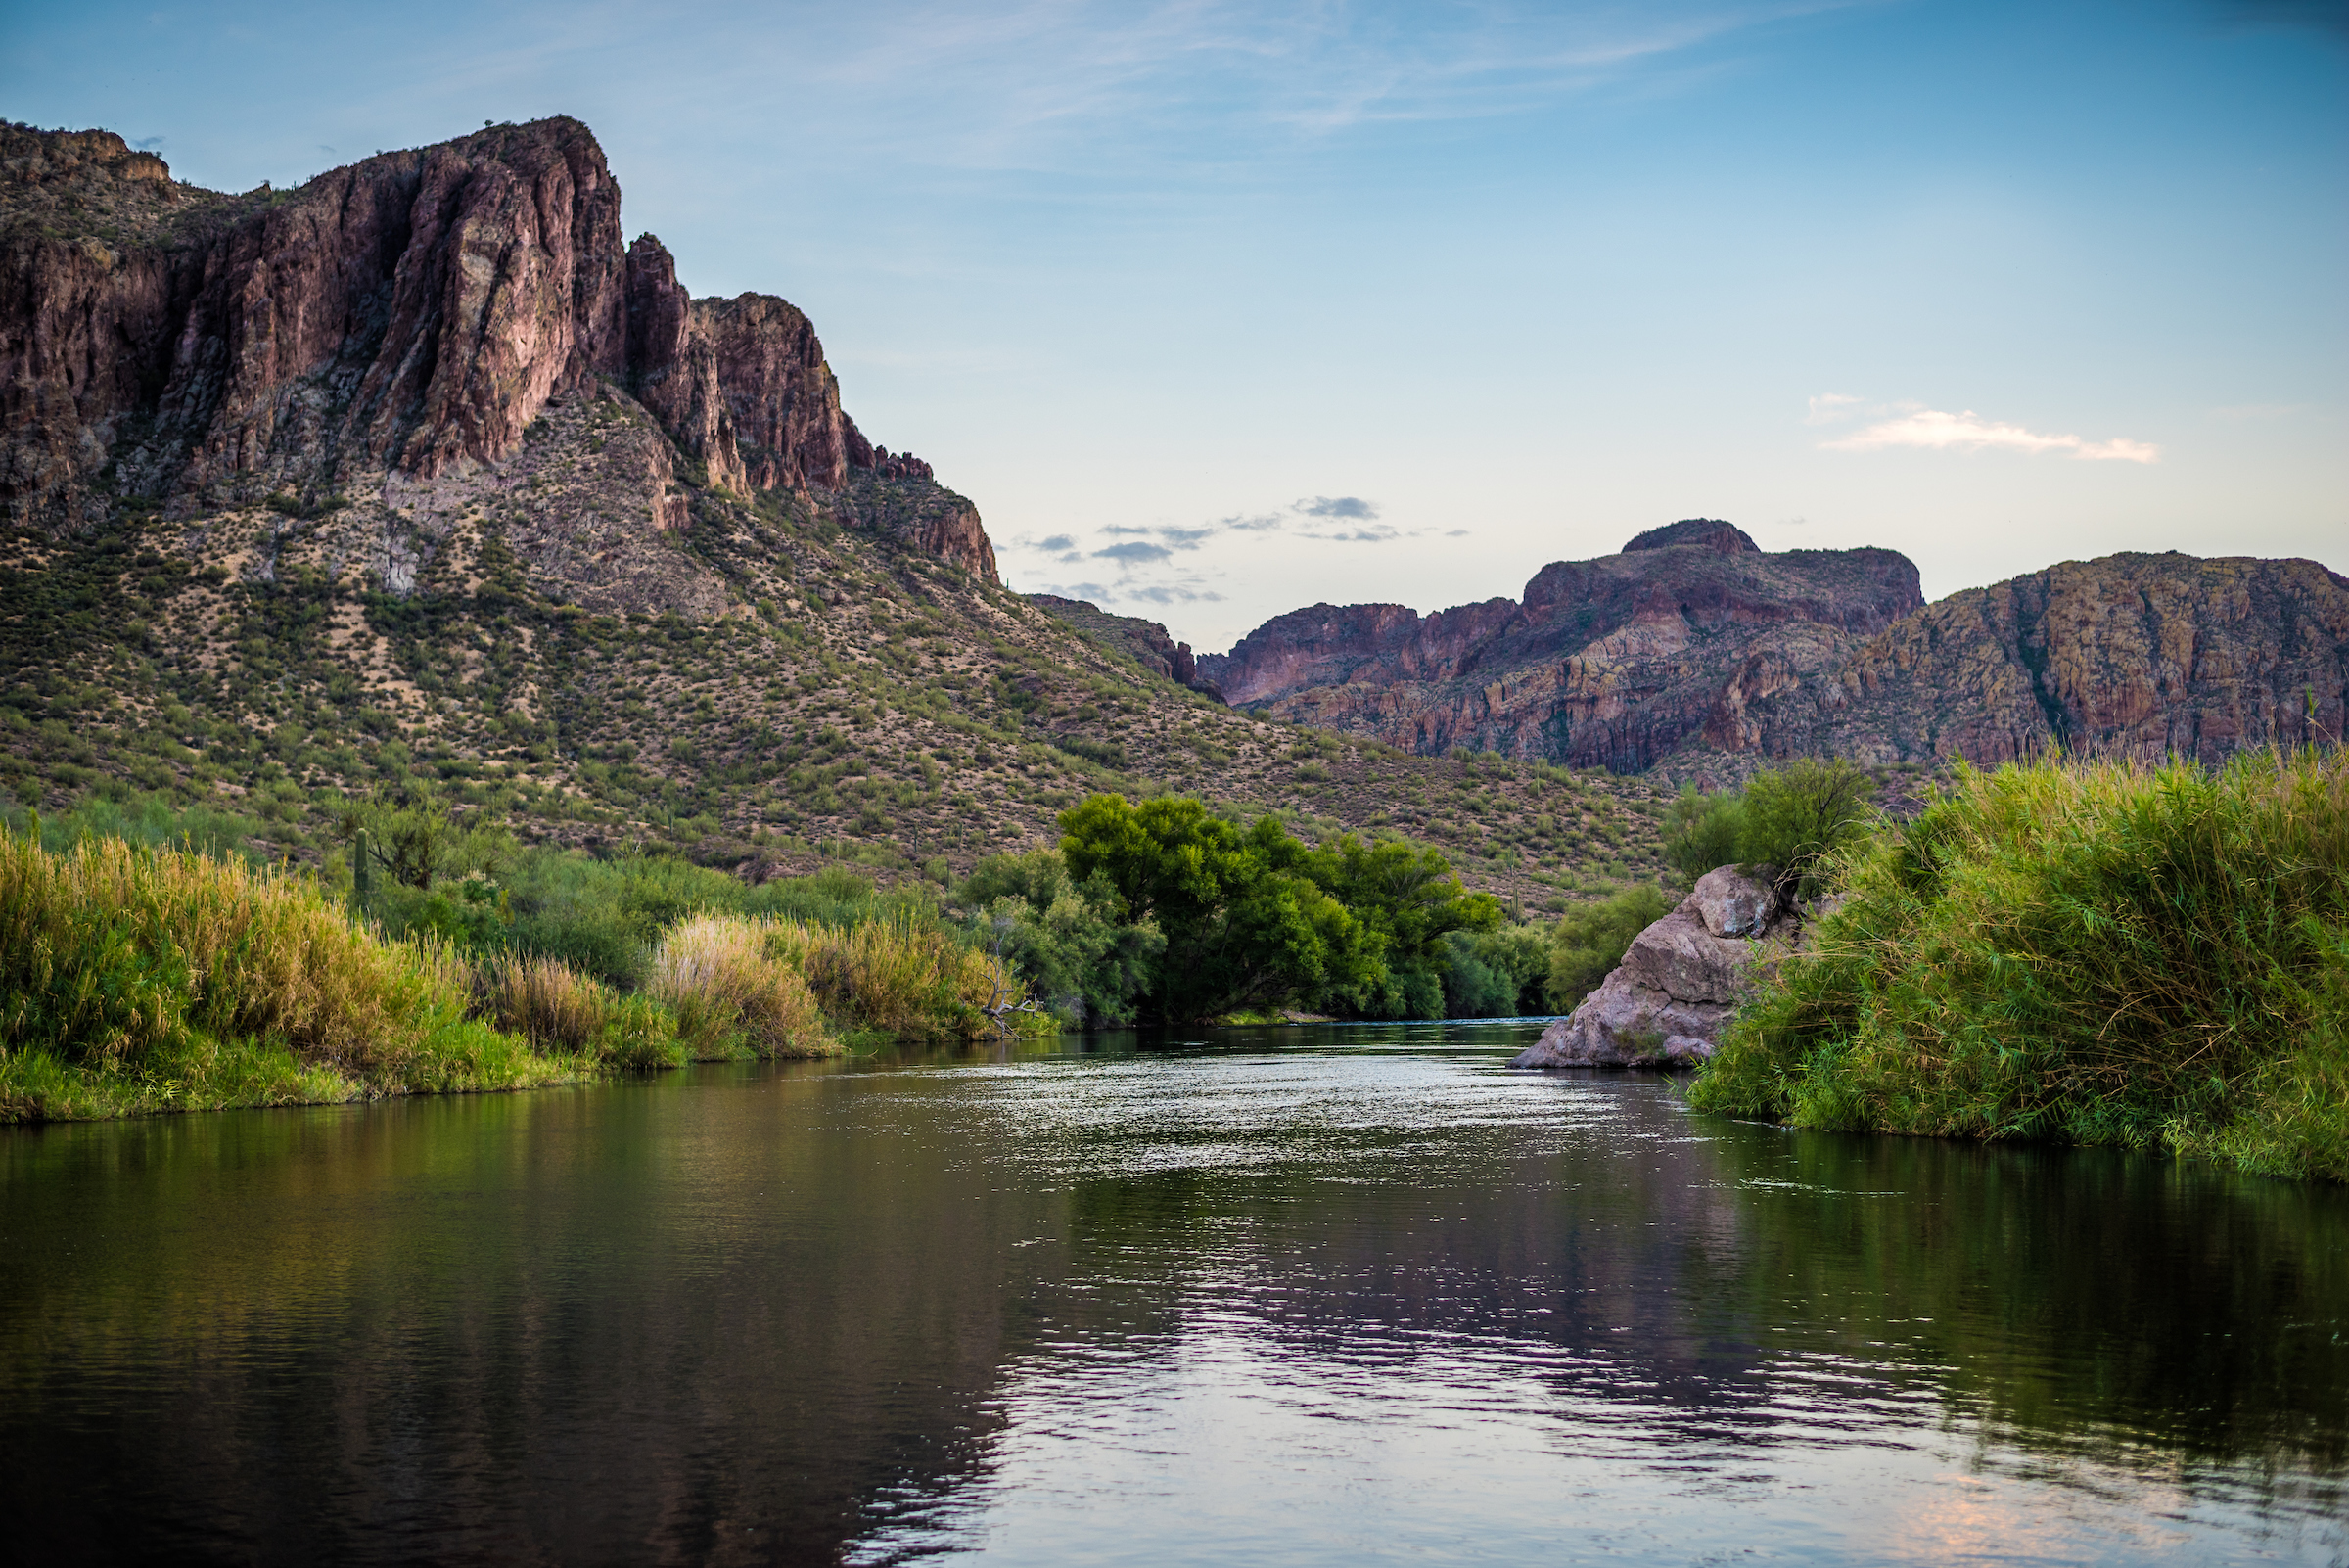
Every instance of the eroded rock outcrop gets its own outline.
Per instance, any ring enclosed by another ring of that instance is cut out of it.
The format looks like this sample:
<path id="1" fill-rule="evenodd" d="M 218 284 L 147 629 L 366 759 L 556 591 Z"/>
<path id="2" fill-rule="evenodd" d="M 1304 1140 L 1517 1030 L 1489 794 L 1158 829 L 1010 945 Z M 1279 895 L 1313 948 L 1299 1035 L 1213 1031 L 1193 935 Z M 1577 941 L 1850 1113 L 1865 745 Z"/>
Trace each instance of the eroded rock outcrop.
<path id="1" fill-rule="evenodd" d="M 1697 745 L 1722 689 L 1757 655 L 1770 667 L 1815 671 L 1923 605 L 1916 570 L 1906 557 L 1889 550 L 1762 552 L 1731 524 L 1699 518 L 1648 531 L 1612 557 L 1550 564 L 1527 583 L 1522 600 L 1497 599 L 1421 616 L 1400 605 L 1315 606 L 1267 621 L 1225 655 L 1202 657 L 1199 668 L 1235 704 L 1266 707 L 1285 719 L 1361 733 L 1424 754 L 1456 747 L 1630 771 L 1643 770 L 1683 746 Z"/>
<path id="2" fill-rule="evenodd" d="M 2338 739 L 2349 719 L 2349 580 L 2312 561 L 2190 557 L 2174 553 L 2121 555 L 2060 565 L 1944 599 L 1812 671 L 1740 669 L 1706 733 L 1717 746 L 1773 756 L 1832 753 L 1871 763 L 1962 758 L 1987 766 L 2052 748 L 2157 760 L 2174 754 L 2210 762 L 2241 747 Z"/>
<path id="3" fill-rule="evenodd" d="M 1568 1017 L 1553 1024 L 1511 1063 L 1517 1067 L 1688 1067 L 1709 1058 L 1718 1046 L 1720 1031 L 1752 985 L 1752 967 L 1769 953 L 1793 945 L 1800 920 L 1775 890 L 1773 868 L 1729 866 L 1708 872 L 1675 910 L 1635 937 L 1623 961 Z"/>
<path id="4" fill-rule="evenodd" d="M 437 481 L 511 460 L 551 401 L 622 386 L 683 454 L 686 481 L 729 491 L 785 490 L 849 526 L 875 527 L 993 581 L 994 558 L 975 507 L 937 483 L 927 464 L 872 446 L 840 409 L 837 388 L 806 317 L 772 296 L 693 301 L 656 238 L 622 247 L 619 188 L 588 127 L 560 117 L 484 130 L 429 149 L 381 155 L 317 177 L 297 190 L 229 197 L 172 183 L 162 162 L 106 132 L 54 133 L 0 126 L 0 517 L 55 530 L 95 522 L 123 494 L 186 516 L 279 495 L 306 508 L 329 496 Z M 650 530 L 674 526 L 683 514 L 664 486 L 640 519 Z"/>
<path id="5" fill-rule="evenodd" d="M 1923 606 L 1907 559 L 1886 550 L 1765 553 L 1730 524 L 1699 518 L 1646 531 L 1614 557 L 1545 566 L 1517 601 L 1497 599 L 1421 617 L 1402 605 L 1315 606 L 1267 621 L 1225 656 L 1202 656 L 1199 667 L 1237 703 L 1428 754 L 1462 747 L 1630 772 L 1656 767 L 1712 784 L 1732 782 L 1779 759 L 1829 754 L 1871 763 L 2002 762 L 2053 749 L 2214 761 L 2242 746 L 2336 739 L 2349 723 L 2349 580 L 2312 561 L 2127 554 L 2060 565 Z"/>
<path id="6" fill-rule="evenodd" d="M 1189 643 L 1175 641 L 1162 623 L 1109 613 L 1088 601 L 1074 600 L 1052 594 L 1036 593 L 1026 595 L 1028 600 L 1082 632 L 1125 653 L 1143 668 L 1180 684 L 1221 700 L 1223 694 L 1200 672 Z"/>

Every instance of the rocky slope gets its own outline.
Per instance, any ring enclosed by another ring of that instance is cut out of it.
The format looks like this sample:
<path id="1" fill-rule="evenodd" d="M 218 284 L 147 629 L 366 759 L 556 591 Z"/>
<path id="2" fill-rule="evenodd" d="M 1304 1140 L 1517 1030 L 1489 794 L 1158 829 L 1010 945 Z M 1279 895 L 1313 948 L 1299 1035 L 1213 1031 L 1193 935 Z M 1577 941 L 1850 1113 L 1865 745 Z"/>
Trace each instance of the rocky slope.
<path id="1" fill-rule="evenodd" d="M 559 118 L 366 160 L 289 192 L 203 193 L 109 134 L 0 130 L 0 791 L 50 811 L 94 796 L 202 804 L 255 823 L 271 851 L 327 859 L 345 802 L 378 792 L 571 845 L 668 847 L 756 876 L 849 859 L 886 878 L 957 875 L 984 853 L 1054 841 L 1056 812 L 1095 789 L 1196 792 L 1236 812 L 1278 810 L 1306 835 L 1404 832 L 1447 850 L 1473 884 L 1534 909 L 1656 868 L 1656 788 L 1489 759 L 1445 761 L 1257 719 L 1177 682 L 1185 650 L 1138 659 L 1002 590 L 979 513 L 918 459 L 872 445 L 848 417 L 810 323 L 779 298 L 692 300 L 657 239 L 622 245 L 619 192 L 586 127 Z"/>
<path id="2" fill-rule="evenodd" d="M 1046 593 L 1031 593 L 1026 598 L 1065 623 L 1132 660 L 1137 666 L 1181 685 L 1221 699 L 1223 694 L 1199 670 L 1189 643 L 1175 641 L 1162 623 L 1103 611 L 1089 601 L 1074 600 Z"/>
<path id="3" fill-rule="evenodd" d="M 1890 550 L 1761 552 L 1740 530 L 1714 520 L 1690 520 L 1642 533 L 1614 557 L 1548 565 L 1526 585 L 1522 601 L 1500 598 L 1422 617 L 1398 605 L 1316 606 L 1268 621 L 1224 655 L 1201 658 L 1199 669 L 1232 701 L 1299 722 L 1372 736 L 1405 750 L 1436 755 L 1457 748 L 1630 772 L 1644 770 L 1700 737 L 1719 692 L 1752 660 L 1803 670 L 1820 669 L 1922 604 L 1915 568 Z"/>
<path id="4" fill-rule="evenodd" d="M 2212 761 L 2242 746 L 2339 739 L 2349 718 L 2349 579 L 2307 560 L 2203 559 L 2173 553 L 2121 555 L 2061 565 L 1938 601 L 1862 645 L 1835 667 L 1806 672 L 1750 660 L 1727 684 L 1707 727 L 1706 740 L 1726 753 L 1768 756 L 1833 754 L 1874 763 L 1964 759 L 1991 765 L 2050 747 L 2158 759 L 2171 754 Z"/>
<path id="5" fill-rule="evenodd" d="M 1730 525 L 1694 519 L 1638 536 L 1618 556 L 1543 568 L 1520 601 L 1497 599 L 1422 618 L 1399 605 L 1316 606 L 1268 621 L 1225 655 L 1197 661 L 1235 704 L 1428 754 L 1460 747 L 1720 783 L 1787 756 L 1835 755 L 1877 765 L 1993 764 L 2053 746 L 2153 758 L 2174 754 L 2212 761 L 2240 746 L 2338 738 L 2349 715 L 2349 580 L 2313 562 L 2131 555 L 2069 563 L 1924 606 L 1906 558 L 1884 550 L 1764 554 Z"/>

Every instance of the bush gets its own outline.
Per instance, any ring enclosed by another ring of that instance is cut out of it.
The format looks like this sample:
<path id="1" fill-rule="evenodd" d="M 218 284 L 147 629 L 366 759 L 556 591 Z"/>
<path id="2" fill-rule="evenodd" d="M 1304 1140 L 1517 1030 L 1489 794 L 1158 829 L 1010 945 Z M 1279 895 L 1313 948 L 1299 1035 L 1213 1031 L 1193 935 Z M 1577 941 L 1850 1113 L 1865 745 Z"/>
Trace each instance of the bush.
<path id="1" fill-rule="evenodd" d="M 1838 851 L 1865 838 L 1873 817 L 1866 803 L 1875 787 L 1871 779 L 1842 760 L 1801 759 L 1751 779 L 1743 792 L 1736 843 L 1739 863 L 1777 867 L 1780 887 L 1805 901 L 1817 896 L 1828 860 Z"/>
<path id="2" fill-rule="evenodd" d="M 770 953 L 766 922 L 727 916 L 700 915 L 689 918 L 668 933 L 650 959 L 647 992 L 666 1005 L 675 1018 L 677 1038 L 696 1059 L 723 1058 L 741 1049 L 764 1058 L 825 1055 L 839 1048 L 823 1019 L 811 990 L 787 953 Z"/>
<path id="3" fill-rule="evenodd" d="M 809 984 L 828 1010 L 851 1026 L 883 1031 L 901 1038 L 981 1038 L 995 1031 L 997 1010 L 1026 1000 L 1026 988 L 998 959 L 964 945 L 936 923 L 900 915 L 838 929 L 780 922 L 775 929 L 774 950 L 792 955 L 803 965 Z"/>
<path id="4" fill-rule="evenodd" d="M 1441 974 L 1444 1017 L 1480 1018 L 1518 1016 L 1543 1010 L 1543 985 L 1550 967 L 1549 953 L 1542 935 L 1528 927 L 1516 926 L 1475 931 L 1454 931 L 1445 936 L 1445 962 Z"/>
<path id="5" fill-rule="evenodd" d="M 1663 889 L 1650 883 L 1626 886 L 1604 899 L 1566 912 L 1550 930 L 1545 995 L 1551 1012 L 1569 1013 L 1621 963 L 1632 942 L 1644 929 L 1670 912 L 1677 901 Z"/>
<path id="6" fill-rule="evenodd" d="M 532 1058 L 521 1041 L 468 1018 L 470 973 L 442 944 L 386 941 L 353 926 L 313 881 L 289 872 L 103 838 L 51 854 L 29 835 L 0 837 L 0 1119 L 88 1115 L 227 1103 L 288 1103 L 349 1098 L 367 1092 L 514 1086 L 561 1076 L 564 1066 Z"/>
<path id="7" fill-rule="evenodd" d="M 959 899 L 974 910 L 974 927 L 981 941 L 997 953 L 1071 1026 L 1127 1024 L 1136 1016 L 1141 997 L 1152 988 L 1166 941 L 1153 921 L 1122 922 L 1116 890 L 1101 876 L 1081 890 L 1069 876 L 1063 856 L 1055 850 L 1039 850 L 1021 854 L 1000 854 L 982 860 L 960 889 Z"/>
<path id="8" fill-rule="evenodd" d="M 1831 863 L 1846 901 L 1816 924 L 1813 949 L 1784 962 L 1735 1020 L 1690 1093 L 1698 1105 L 1811 1127 L 2156 1147 L 2225 1158 L 2249 1171 L 2349 1178 L 2349 757 L 2337 752 L 2241 755 L 2222 770 L 2050 761 L 1986 774 L 1964 771 L 1911 823 L 1884 826 Z"/>
<path id="9" fill-rule="evenodd" d="M 672 1016 L 647 996 L 622 996 L 600 982 L 552 959 L 509 957 L 492 962 L 484 976 L 489 1008 L 498 1026 L 523 1036 L 540 1051 L 581 1056 L 629 1071 L 682 1064 L 685 1055 Z"/>
<path id="10" fill-rule="evenodd" d="M 1804 900 L 1817 896 L 1820 868 L 1835 852 L 1865 836 L 1872 818 L 1866 803 L 1875 786 L 1868 776 L 1842 760 L 1800 759 L 1756 775 L 1742 790 L 1704 794 L 1687 784 L 1667 809 L 1662 826 L 1662 853 L 1668 865 L 1690 884 L 1715 868 L 1730 864 L 1774 867 L 1782 890 Z"/>
<path id="11" fill-rule="evenodd" d="M 1738 839 L 1743 823 L 1742 800 L 1738 792 L 1702 793 L 1687 783 L 1667 809 L 1661 829 L 1663 858 L 1674 871 L 1690 883 L 1712 870 L 1738 860 Z"/>

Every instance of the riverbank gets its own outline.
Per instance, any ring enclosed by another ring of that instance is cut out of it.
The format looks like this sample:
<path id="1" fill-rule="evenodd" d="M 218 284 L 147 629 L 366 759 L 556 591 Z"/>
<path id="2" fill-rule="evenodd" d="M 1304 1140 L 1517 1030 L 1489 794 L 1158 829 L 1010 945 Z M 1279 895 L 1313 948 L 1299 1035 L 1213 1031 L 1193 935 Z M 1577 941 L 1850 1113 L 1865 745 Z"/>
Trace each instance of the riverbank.
<path id="1" fill-rule="evenodd" d="M 652 947 L 641 988 L 629 992 L 548 957 L 471 960 L 438 937 L 384 938 L 300 872 L 98 838 L 53 853 L 28 834 L 0 837 L 0 1122 L 78 1120 L 230 1107 L 334 1103 L 392 1095 L 519 1089 L 701 1060 L 827 1055 L 874 1039 L 978 1038 L 1033 1016 L 1013 1013 L 1026 992 L 1000 962 L 908 917 L 836 927 L 805 920 L 710 914 L 679 920 Z"/>
<path id="2" fill-rule="evenodd" d="M 2349 756 L 2338 751 L 2244 754 L 2222 769 L 2055 761 L 1958 775 L 1923 812 L 1844 853 L 1832 876 L 1842 902 L 1816 924 L 1809 949 L 1780 963 L 1727 1030 L 1720 1051 L 1689 1088 L 1697 1106 L 1804 1128 L 2128 1146 L 2220 1160 L 2251 1173 L 2349 1180 Z"/>

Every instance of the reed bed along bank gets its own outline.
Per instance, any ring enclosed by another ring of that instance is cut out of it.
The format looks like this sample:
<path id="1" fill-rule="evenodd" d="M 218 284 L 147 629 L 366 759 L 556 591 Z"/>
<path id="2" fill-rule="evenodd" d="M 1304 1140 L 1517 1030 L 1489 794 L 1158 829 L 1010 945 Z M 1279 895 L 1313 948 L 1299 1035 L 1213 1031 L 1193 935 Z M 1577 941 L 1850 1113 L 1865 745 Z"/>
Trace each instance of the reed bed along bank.
<path id="1" fill-rule="evenodd" d="M 711 1059 L 832 1054 L 852 1040 L 980 1038 L 1000 1033 L 1024 991 L 998 960 L 905 913 L 835 927 L 801 919 L 689 914 L 662 932 L 645 960 L 646 985 L 630 992 L 546 955 L 503 953 L 473 961 L 432 937 L 392 939 L 354 919 L 306 874 L 104 838 L 50 852 L 28 835 L 0 835 L 0 1122 L 77 1119 L 229 1106 L 325 1103 L 390 1094 L 508 1089 Z"/>
<path id="2" fill-rule="evenodd" d="M 1720 1052 L 1690 1086 L 1696 1105 L 1813 1128 L 2112 1144 L 2218 1158 L 2250 1172 L 2349 1179 L 2349 755 L 2337 750 L 2242 755 L 2221 769 L 2056 760 L 1958 775 L 1920 814 L 1844 853 L 1833 876 L 1841 904 L 1816 923 L 1810 949 L 1781 963 L 1727 1030 Z"/>
<path id="3" fill-rule="evenodd" d="M 359 928 L 305 876 L 102 838 L 52 853 L 27 835 L 0 839 L 0 1120 L 75 1118 L 231 1105 L 333 1102 L 377 1093 L 504 1088 L 556 1081 L 576 1069 L 473 1016 L 470 966 L 433 942 L 387 942 Z"/>

